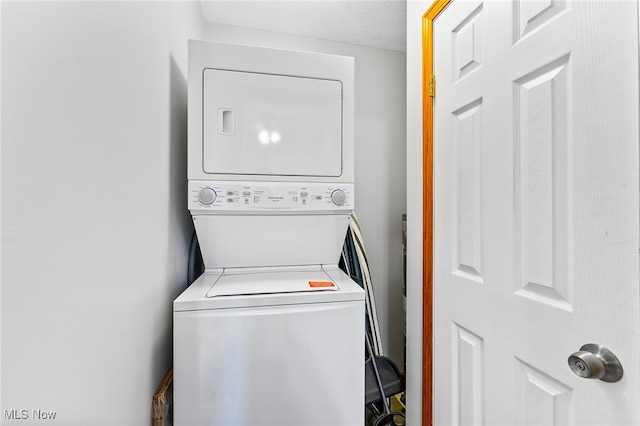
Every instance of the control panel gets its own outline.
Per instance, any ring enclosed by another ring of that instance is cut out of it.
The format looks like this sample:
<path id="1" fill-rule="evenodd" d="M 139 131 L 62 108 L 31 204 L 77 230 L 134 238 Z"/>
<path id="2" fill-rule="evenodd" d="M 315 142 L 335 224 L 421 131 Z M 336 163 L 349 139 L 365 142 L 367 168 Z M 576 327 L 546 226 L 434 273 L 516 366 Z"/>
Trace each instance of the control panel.
<path id="1" fill-rule="evenodd" d="M 353 184 L 324 184 L 308 183 L 300 184 L 278 183 L 265 183 L 218 181 L 189 181 L 189 210 L 203 213 L 208 212 L 255 212 L 269 210 L 290 211 L 298 213 L 303 211 L 316 212 L 332 212 L 344 210 L 353 210 Z"/>

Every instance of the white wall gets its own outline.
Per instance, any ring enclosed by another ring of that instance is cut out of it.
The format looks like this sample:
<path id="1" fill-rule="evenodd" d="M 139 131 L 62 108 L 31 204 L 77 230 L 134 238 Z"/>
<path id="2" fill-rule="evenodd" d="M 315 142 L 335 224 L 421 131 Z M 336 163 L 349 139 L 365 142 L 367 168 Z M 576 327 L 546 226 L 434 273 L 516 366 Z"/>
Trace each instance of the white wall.
<path id="1" fill-rule="evenodd" d="M 186 265 L 191 226 L 186 206 L 186 39 L 202 37 L 202 20 L 199 4 L 187 2 L 2 2 L 2 371 L 2 400 L 0 406 L 3 424 L 32 424 L 32 409 L 57 411 L 53 424 L 75 425 L 150 425 L 152 394 L 171 363 L 171 327 L 172 301 L 186 284 Z M 27 409 L 31 422 L 4 420 L 6 410 Z"/>
<path id="2" fill-rule="evenodd" d="M 402 215 L 405 211 L 405 156 L 405 54 L 400 52 L 307 38 L 231 26 L 207 23 L 205 27 L 205 40 L 353 56 L 355 61 L 355 157 L 356 213 L 362 229 L 374 284 L 379 319 L 385 352 L 395 360 L 402 369 L 403 359 L 403 329 L 404 313 L 402 305 L 402 260 L 401 235 Z"/>
<path id="3" fill-rule="evenodd" d="M 418 1 L 409 0 L 407 4 L 407 126 L 407 244 L 407 372 L 407 425 L 421 425 L 422 347 L 422 238 L 423 234 L 422 225 L 423 188 L 422 147 L 422 16 L 431 4 L 430 0 Z"/>

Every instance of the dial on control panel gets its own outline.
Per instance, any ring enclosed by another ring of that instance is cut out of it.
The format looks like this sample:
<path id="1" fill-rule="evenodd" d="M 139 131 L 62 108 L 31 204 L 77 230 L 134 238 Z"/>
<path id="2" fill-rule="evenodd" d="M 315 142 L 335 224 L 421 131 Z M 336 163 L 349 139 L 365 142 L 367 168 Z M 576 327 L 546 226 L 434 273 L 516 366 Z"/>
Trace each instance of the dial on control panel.
<path id="1" fill-rule="evenodd" d="M 204 187 L 206 188 L 201 188 L 198 193 L 198 199 L 202 205 L 210 205 L 214 202 L 217 197 L 217 193 L 214 189 L 209 187 Z"/>
<path id="2" fill-rule="evenodd" d="M 347 198 L 346 194 L 343 190 L 339 189 L 335 189 L 331 194 L 331 198 L 332 202 L 336 205 L 341 206 L 345 204 Z"/>

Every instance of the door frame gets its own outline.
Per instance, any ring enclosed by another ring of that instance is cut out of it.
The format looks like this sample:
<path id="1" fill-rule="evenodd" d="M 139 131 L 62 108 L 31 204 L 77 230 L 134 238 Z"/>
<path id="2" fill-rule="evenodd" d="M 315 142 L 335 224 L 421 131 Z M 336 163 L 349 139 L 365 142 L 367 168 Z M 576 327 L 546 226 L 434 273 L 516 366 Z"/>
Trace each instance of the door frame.
<path id="1" fill-rule="evenodd" d="M 423 115 L 423 230 L 422 311 L 422 426 L 432 426 L 433 410 L 433 307 L 434 302 L 433 293 L 433 97 L 435 97 L 435 82 L 433 82 L 433 93 L 430 93 L 430 81 L 433 74 L 433 22 L 436 18 L 452 0 L 434 0 L 422 17 L 422 93 Z"/>

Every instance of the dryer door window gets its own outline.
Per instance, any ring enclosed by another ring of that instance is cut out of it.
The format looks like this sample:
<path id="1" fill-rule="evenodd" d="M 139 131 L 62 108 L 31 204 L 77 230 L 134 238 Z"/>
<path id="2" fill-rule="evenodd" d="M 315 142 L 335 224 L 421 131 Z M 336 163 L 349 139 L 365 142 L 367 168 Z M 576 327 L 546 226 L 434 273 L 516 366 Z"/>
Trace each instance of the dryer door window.
<path id="1" fill-rule="evenodd" d="M 213 69 L 205 69 L 203 75 L 203 171 L 213 174 L 292 176 L 320 176 L 337 177 L 342 174 L 342 85 L 340 81 Z"/>

